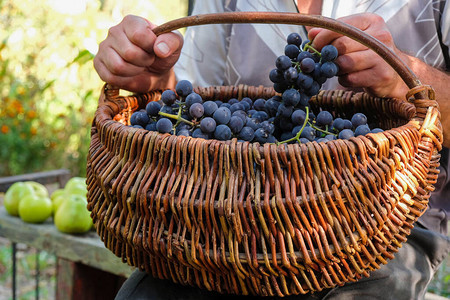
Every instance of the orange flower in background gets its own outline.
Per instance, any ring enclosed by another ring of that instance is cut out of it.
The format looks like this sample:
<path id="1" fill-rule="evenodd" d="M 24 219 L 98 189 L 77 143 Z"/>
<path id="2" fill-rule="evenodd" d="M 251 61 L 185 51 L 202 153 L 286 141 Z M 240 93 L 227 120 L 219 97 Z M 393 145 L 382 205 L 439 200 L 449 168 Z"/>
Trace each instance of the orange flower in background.
<path id="1" fill-rule="evenodd" d="M 22 105 L 20 101 L 16 100 L 14 101 L 13 101 L 11 105 L 18 114 L 23 113 L 24 110 Z"/>
<path id="2" fill-rule="evenodd" d="M 30 132 L 32 136 L 36 135 L 37 133 L 37 129 L 35 127 L 31 127 Z"/>
<path id="3" fill-rule="evenodd" d="M 2 132 L 0 133 L 7 134 L 9 132 L 10 128 L 6 125 L 2 125 L 0 131 Z"/>
<path id="4" fill-rule="evenodd" d="M 26 115 L 28 119 L 34 119 L 37 115 L 36 111 L 32 110 L 30 111 L 28 111 Z"/>

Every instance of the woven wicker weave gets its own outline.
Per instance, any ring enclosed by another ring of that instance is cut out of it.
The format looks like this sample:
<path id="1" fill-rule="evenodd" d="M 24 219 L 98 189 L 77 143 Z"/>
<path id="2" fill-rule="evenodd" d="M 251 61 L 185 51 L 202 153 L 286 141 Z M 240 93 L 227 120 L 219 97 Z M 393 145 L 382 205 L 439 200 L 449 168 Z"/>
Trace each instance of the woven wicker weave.
<path id="1" fill-rule="evenodd" d="M 105 84 L 92 127 L 92 139 L 88 159 L 87 171 L 89 208 L 98 233 L 107 247 L 125 262 L 157 277 L 224 293 L 284 296 L 318 291 L 357 280 L 388 262 L 406 239 L 417 218 L 426 210 L 429 197 L 437 178 L 442 137 L 439 111 L 431 88 L 421 85 L 412 72 L 382 45 L 347 25 L 321 17 L 292 14 L 237 13 L 188 17 L 154 29 L 158 34 L 184 26 L 223 22 L 288 23 L 326 27 L 354 38 L 375 50 L 395 68 L 411 89 L 408 102 L 392 99 L 382 99 L 348 91 L 323 91 L 311 100 L 312 110 L 323 108 L 334 113 L 335 117 L 348 117 L 357 112 L 367 113 L 370 121 L 387 130 L 381 133 L 330 142 L 282 145 L 210 140 L 156 133 L 125 126 L 132 112 L 159 98 L 162 91 L 120 97 L 118 89 Z M 275 94 L 272 88 L 243 86 L 199 87 L 197 91 L 205 99 L 227 100 L 233 97 L 268 98 Z"/>

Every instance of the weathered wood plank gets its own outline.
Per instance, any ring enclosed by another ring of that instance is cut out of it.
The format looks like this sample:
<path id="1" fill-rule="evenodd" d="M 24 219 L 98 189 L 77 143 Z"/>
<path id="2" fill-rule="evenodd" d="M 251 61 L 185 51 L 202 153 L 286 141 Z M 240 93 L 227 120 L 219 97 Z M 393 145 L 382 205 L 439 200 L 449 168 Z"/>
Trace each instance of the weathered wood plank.
<path id="1" fill-rule="evenodd" d="M 61 186 L 64 186 L 65 184 L 71 177 L 70 171 L 66 169 L 58 169 L 60 170 L 55 170 L 40 172 L 4 177 L 0 177 L 0 192 L 6 192 L 9 187 L 15 182 L 30 181 L 35 181 L 45 185 L 53 183 L 57 183 Z"/>
<path id="2" fill-rule="evenodd" d="M 31 224 L 23 222 L 20 218 L 8 215 L 4 207 L 0 207 L 0 236 L 7 238 L 14 242 L 26 244 L 37 249 L 44 250 L 57 256 L 74 262 L 78 262 L 116 275 L 127 277 L 132 273 L 133 268 L 124 263 L 108 249 L 104 245 L 96 233 L 93 231 L 80 235 L 72 235 L 59 232 L 50 220 L 42 224 Z"/>

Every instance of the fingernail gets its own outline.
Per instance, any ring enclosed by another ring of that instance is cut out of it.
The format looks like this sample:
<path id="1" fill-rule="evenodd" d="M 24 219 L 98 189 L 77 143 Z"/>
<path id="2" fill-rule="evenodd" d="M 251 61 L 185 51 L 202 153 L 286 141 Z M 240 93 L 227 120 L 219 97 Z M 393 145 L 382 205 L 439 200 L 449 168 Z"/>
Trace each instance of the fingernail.
<path id="1" fill-rule="evenodd" d="M 169 47 L 166 43 L 162 42 L 158 44 L 157 43 L 157 48 L 164 54 L 165 54 L 169 53 L 170 49 Z"/>

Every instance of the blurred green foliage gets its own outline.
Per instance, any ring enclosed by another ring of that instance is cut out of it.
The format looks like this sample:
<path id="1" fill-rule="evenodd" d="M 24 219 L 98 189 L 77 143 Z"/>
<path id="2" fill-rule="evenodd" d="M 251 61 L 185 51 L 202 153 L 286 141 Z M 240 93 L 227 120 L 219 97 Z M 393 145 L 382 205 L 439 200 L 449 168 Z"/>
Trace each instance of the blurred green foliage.
<path id="1" fill-rule="evenodd" d="M 54 0 L 36 1 L 0 0 L 0 98 L 0 176 L 6 176 L 53 169 L 66 168 L 70 169 L 74 175 L 84 175 L 90 137 L 90 126 L 97 104 L 98 95 L 103 84 L 93 68 L 92 61 L 99 43 L 106 37 L 108 28 L 120 22 L 126 14 L 137 14 L 147 18 L 157 24 L 186 15 L 189 1 L 173 0 L 164 1 L 140 0 L 121 1 L 117 0 Z"/>

